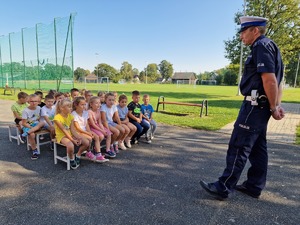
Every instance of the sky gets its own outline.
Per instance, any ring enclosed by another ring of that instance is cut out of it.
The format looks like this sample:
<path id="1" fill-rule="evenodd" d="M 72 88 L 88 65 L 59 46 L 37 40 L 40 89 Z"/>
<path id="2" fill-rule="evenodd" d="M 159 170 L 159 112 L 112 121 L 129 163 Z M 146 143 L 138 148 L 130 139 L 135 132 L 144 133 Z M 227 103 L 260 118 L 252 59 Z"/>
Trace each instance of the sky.
<path id="1" fill-rule="evenodd" d="M 11 32 L 18 32 L 24 27 L 34 27 L 36 23 L 51 23 L 55 17 L 66 17 L 72 13 L 76 13 L 73 38 L 74 42 L 74 67 L 80 67 L 92 71 L 98 63 L 107 63 L 117 69 L 121 68 L 123 62 L 127 61 L 140 71 L 144 69 L 147 64 L 154 63 L 159 64 L 163 59 L 173 64 L 174 72 L 193 72 L 197 73 L 219 69 L 228 65 L 229 61 L 224 57 L 225 51 L 224 41 L 231 39 L 236 33 L 237 26 L 234 22 L 235 13 L 243 10 L 243 0 L 212 0 L 208 1 L 200 0 L 53 0 L 49 1 L 31 0 L 0 0 L 0 35 L 7 35 Z"/>

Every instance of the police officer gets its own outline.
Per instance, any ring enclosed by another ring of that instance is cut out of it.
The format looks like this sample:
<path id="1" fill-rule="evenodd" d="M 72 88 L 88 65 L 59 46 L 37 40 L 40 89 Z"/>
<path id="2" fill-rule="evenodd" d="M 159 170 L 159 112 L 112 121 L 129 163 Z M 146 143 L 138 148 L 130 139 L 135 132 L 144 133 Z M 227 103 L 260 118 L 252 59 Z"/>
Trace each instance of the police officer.
<path id="1" fill-rule="evenodd" d="M 223 173 L 215 183 L 207 183 L 201 180 L 199 185 L 205 190 L 217 199 L 222 200 L 226 199 L 231 192 L 235 189 L 255 198 L 259 198 L 265 186 L 266 182 L 268 158 L 266 136 L 268 122 L 271 115 L 274 119 L 279 120 L 284 117 L 284 110 L 280 106 L 282 90 L 281 83 L 283 76 L 283 65 L 279 49 L 273 41 L 264 36 L 266 29 L 267 19 L 262 17 L 244 16 L 239 18 L 241 22 L 240 37 L 244 45 L 250 45 L 251 51 L 245 63 L 244 71 L 240 86 L 241 92 L 245 97 L 236 120 L 229 144 L 226 159 L 226 167 Z M 245 166 L 248 158 L 251 165 L 248 171 L 246 181 L 239 185 L 237 183 Z"/>

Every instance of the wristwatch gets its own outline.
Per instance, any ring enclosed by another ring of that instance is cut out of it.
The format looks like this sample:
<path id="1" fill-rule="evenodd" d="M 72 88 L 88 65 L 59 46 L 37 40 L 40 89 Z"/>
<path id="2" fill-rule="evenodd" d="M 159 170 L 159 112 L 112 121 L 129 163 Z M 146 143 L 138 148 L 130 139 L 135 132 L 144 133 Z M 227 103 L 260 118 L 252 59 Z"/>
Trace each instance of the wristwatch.
<path id="1" fill-rule="evenodd" d="M 270 112 L 273 113 L 276 111 L 277 111 L 277 107 L 273 108 L 275 109 L 270 109 Z"/>

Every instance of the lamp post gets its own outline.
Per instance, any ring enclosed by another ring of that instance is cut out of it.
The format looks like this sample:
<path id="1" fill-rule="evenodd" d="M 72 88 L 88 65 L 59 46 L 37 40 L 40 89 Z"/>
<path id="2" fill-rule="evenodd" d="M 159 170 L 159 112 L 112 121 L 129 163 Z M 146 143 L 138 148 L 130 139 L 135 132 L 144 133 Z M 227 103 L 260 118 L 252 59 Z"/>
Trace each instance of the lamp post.
<path id="1" fill-rule="evenodd" d="M 297 66 L 295 77 L 294 84 L 294 89 L 296 87 L 297 79 L 298 72 L 299 68 L 300 56 L 300 52 L 299 55 Z"/>
<path id="2" fill-rule="evenodd" d="M 243 42 L 241 41 L 240 57 L 240 66 L 239 70 L 238 83 L 238 90 L 237 94 L 239 97 L 241 93 L 240 90 L 240 86 L 242 75 L 243 58 Z M 243 13 L 245 17 L 246 14 L 246 0 L 244 0 L 244 9 Z"/>
<path id="3" fill-rule="evenodd" d="M 98 85 L 99 75 L 99 71 L 98 62 L 96 67 L 97 73 L 97 83 Z M 100 56 L 100 54 L 96 52 L 95 54 L 96 56 Z"/>
<path id="4" fill-rule="evenodd" d="M 146 69 L 145 73 L 146 79 L 146 85 L 147 83 L 147 65 L 148 67 L 147 63 L 148 64 L 146 60 Z"/>

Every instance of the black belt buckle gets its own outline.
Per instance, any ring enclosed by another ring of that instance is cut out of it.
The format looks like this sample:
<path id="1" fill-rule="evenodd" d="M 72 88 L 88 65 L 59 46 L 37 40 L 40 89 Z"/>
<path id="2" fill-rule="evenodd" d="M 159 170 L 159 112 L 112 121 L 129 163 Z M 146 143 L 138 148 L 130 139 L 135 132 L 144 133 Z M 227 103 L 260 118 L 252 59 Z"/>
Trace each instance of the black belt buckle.
<path id="1" fill-rule="evenodd" d="M 267 106 L 269 105 L 269 103 L 266 95 L 262 95 L 258 97 L 257 100 L 258 106 L 262 109 Z"/>

